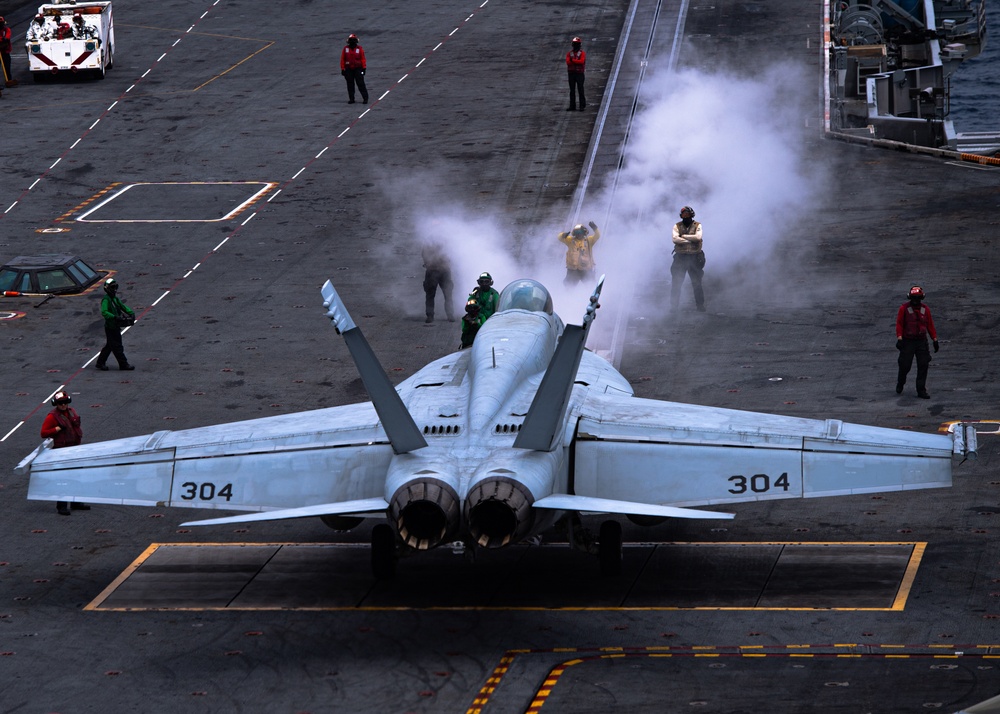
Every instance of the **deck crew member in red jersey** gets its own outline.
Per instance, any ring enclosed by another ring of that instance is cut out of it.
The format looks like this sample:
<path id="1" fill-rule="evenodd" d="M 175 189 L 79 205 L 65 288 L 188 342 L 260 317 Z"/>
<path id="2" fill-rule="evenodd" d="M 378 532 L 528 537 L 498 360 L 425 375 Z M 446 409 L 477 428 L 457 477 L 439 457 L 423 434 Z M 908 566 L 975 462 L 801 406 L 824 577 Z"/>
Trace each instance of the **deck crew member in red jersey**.
<path id="1" fill-rule="evenodd" d="M 939 351 L 939 343 L 931 312 L 928 306 L 921 304 L 925 294 L 920 286 L 915 285 L 908 291 L 908 302 L 901 305 L 897 313 L 896 326 L 896 346 L 899 351 L 896 393 L 901 394 L 915 356 L 917 364 L 916 388 L 918 397 L 926 399 L 931 398 L 926 388 L 926 381 L 929 364 L 932 360 L 927 339 L 930 335 L 935 353 Z"/>
<path id="2" fill-rule="evenodd" d="M 69 394 L 64 391 L 57 391 L 50 400 L 54 408 L 46 417 L 41 428 L 41 436 L 46 439 L 51 438 L 53 442 L 52 448 L 60 448 L 79 445 L 82 441 L 81 419 L 74 409 L 69 406 L 72 400 Z M 57 501 L 57 513 L 67 516 L 71 515 L 70 504 L 74 510 L 89 510 L 90 506 L 80 503 L 72 503 Z"/>
<path id="3" fill-rule="evenodd" d="M 367 105 L 369 97 L 365 83 L 364 77 L 366 70 L 366 60 L 363 48 L 359 44 L 358 38 L 354 33 L 348 36 L 347 45 L 343 48 L 340 61 L 341 73 L 346 79 L 349 98 L 348 104 L 355 104 L 355 83 L 361 94 L 363 103 Z"/>
<path id="4" fill-rule="evenodd" d="M 570 96 L 568 111 L 574 111 L 577 107 L 577 92 L 579 96 L 579 111 L 585 110 L 586 102 L 584 86 L 586 54 L 582 49 L 582 41 L 580 37 L 573 37 L 572 42 L 572 48 L 566 55 L 566 59 Z"/>

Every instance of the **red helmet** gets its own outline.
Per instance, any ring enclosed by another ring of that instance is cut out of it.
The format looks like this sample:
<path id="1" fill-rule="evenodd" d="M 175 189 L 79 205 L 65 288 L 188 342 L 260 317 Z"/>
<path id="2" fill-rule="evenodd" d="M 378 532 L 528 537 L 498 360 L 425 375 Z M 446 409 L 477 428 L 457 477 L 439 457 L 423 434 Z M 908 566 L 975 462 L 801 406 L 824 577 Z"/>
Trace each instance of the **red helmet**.
<path id="1" fill-rule="evenodd" d="M 56 392 L 53 396 L 50 403 L 54 406 L 61 404 L 69 404 L 72 400 L 69 394 L 61 390 Z"/>
<path id="2" fill-rule="evenodd" d="M 915 285 L 910 288 L 908 294 L 908 298 L 917 298 L 922 299 L 926 296 L 923 290 L 919 285 Z"/>
<path id="3" fill-rule="evenodd" d="M 572 39 L 572 43 L 576 44 L 580 44 L 582 43 L 582 39 L 581 38 L 577 36 Z"/>
<path id="4" fill-rule="evenodd" d="M 352 41 L 352 40 L 356 42 L 358 41 L 358 39 L 357 35 L 352 33 L 348 37 L 348 42 Z"/>

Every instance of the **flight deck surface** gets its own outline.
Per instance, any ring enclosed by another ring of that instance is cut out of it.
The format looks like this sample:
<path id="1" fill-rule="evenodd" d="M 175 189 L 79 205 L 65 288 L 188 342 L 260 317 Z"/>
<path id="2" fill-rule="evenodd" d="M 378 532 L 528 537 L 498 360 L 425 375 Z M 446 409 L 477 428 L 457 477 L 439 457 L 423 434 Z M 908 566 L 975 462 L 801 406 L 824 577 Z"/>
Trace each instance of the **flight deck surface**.
<path id="1" fill-rule="evenodd" d="M 630 544 L 625 550 L 622 575 L 595 585 L 588 559 L 564 545 L 510 547 L 474 565 L 466 562 L 463 546 L 439 548 L 423 557 L 419 572 L 402 571 L 392 582 L 370 582 L 370 550 L 367 546 L 338 544 L 153 544 L 89 605 L 87 610 L 320 609 L 661 609 L 744 609 L 903 610 L 925 543 L 660 543 Z"/>
<path id="2" fill-rule="evenodd" d="M 458 6 L 453 2 L 305 5 L 169 1 L 116 8 L 116 64 L 103 81 L 30 82 L 23 56 L 13 57 L 21 86 L 3 91 L 5 179 L 0 185 L 0 246 L 8 257 L 70 250 L 115 276 L 140 321 L 123 336 L 135 372 L 94 371 L 92 361 L 104 340 L 96 291 L 80 296 L 2 298 L 0 383 L 6 420 L 0 430 L 0 711 L 327 712 L 582 712 L 588 711 L 953 712 L 1000 692 L 1000 479 L 996 475 L 997 434 L 981 434 L 978 460 L 956 465 L 951 489 L 735 504 L 733 521 L 672 521 L 648 529 L 624 521 L 626 568 L 622 581 L 604 582 L 594 558 L 567 549 L 558 530 L 536 547 L 486 553 L 472 564 L 450 549 L 401 561 L 396 580 L 378 584 L 367 569 L 369 526 L 338 534 L 314 519 L 198 529 L 179 524 L 220 512 L 99 505 L 60 518 L 50 502 L 31 501 L 13 467 L 36 446 L 49 395 L 66 384 L 89 442 L 366 401 L 352 361 L 322 312 L 318 287 L 332 278 L 394 383 L 459 346 L 458 323 L 424 323 L 418 231 L 440 213 L 505 251 L 509 261 L 463 260 L 456 294 L 486 268 L 504 285 L 522 265 L 540 266 L 538 278 L 558 291 L 564 258 L 555 236 L 577 218 L 572 205 L 585 178 L 601 192 L 612 184 L 639 85 L 662 64 L 762 77 L 777 59 L 800 70 L 770 79 L 806 107 L 784 117 L 800 168 L 820 171 L 823 190 L 787 213 L 757 253 L 733 264 L 712 249 L 712 235 L 735 216 L 749 243 L 764 240 L 750 215 L 794 189 L 778 183 L 762 194 L 696 205 L 705 225 L 707 314 L 693 311 L 687 284 L 680 314 L 669 314 L 669 230 L 679 208 L 709 187 L 647 199 L 665 215 L 638 252 L 659 275 L 609 274 L 590 346 L 613 360 L 641 397 L 933 432 L 950 421 L 1000 418 L 995 364 L 1000 170 L 828 141 L 819 136 L 819 3 L 655 3 L 594 0 L 567 5 L 496 1 Z M 894 313 L 912 282 L 924 285 L 942 340 L 929 372 L 930 400 L 895 393 Z M 800 597 L 760 605 L 798 548 L 877 551 L 877 567 L 838 576 L 874 598 L 807 600 L 838 580 L 789 576 Z M 201 594 L 188 549 L 240 547 L 289 559 L 275 570 L 213 567 L 215 582 L 229 581 L 213 605 Z M 357 32 L 368 56 L 370 105 L 348 104 L 336 57 L 347 33 Z M 566 113 L 563 57 L 574 34 L 583 34 L 588 55 L 587 112 Z M 777 147 L 758 154 L 751 134 L 714 164 L 720 177 L 752 170 L 741 158 L 780 169 Z M 181 559 L 147 586 L 160 605 L 128 599 L 143 567 L 169 548 Z M 618 244 L 614 227 L 602 225 L 598 268 L 611 267 Z M 557 312 L 578 325 L 586 300 L 557 293 Z M 3 11 L 17 35 L 35 10 L 26 5 Z M 230 607 L 249 582 L 268 595 L 249 607 Z M 754 100 L 736 95 L 722 116 L 754 114 Z M 604 222 L 603 206 L 586 205 L 579 219 Z M 698 104 L 695 123 L 708 125 L 710 106 Z"/>

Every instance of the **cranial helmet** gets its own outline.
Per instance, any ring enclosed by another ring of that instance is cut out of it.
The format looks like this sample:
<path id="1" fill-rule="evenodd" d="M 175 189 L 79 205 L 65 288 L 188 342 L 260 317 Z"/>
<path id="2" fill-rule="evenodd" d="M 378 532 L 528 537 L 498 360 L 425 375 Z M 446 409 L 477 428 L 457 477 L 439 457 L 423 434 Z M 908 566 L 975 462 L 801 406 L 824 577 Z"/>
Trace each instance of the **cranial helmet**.
<path id="1" fill-rule="evenodd" d="M 72 402 L 70 395 L 64 391 L 57 391 L 53 396 L 50 403 L 54 406 L 61 404 L 68 404 Z"/>
<path id="2" fill-rule="evenodd" d="M 589 232 L 586 226 L 582 224 L 578 224 L 573 227 L 572 232 L 571 232 L 573 236 L 578 238 L 586 236 Z"/>
<path id="3" fill-rule="evenodd" d="M 572 43 L 575 44 L 582 44 L 582 40 L 579 36 L 572 38 Z"/>
<path id="4" fill-rule="evenodd" d="M 908 293 L 908 298 L 913 298 L 924 299 L 925 294 L 922 288 L 917 285 L 913 285 L 910 289 Z"/>
<path id="5" fill-rule="evenodd" d="M 466 307 L 466 311 L 478 311 L 480 307 L 478 302 L 473 298 L 467 299 Z"/>
<path id="6" fill-rule="evenodd" d="M 79 24 L 81 24 L 85 21 L 80 13 L 76 13 L 73 18 L 73 22 Z"/>
<path id="7" fill-rule="evenodd" d="M 38 14 L 34 17 L 34 21 L 39 23 L 43 23 L 45 19 L 44 15 L 42 14 Z"/>
<path id="8" fill-rule="evenodd" d="M 348 39 L 348 43 L 357 43 L 358 39 L 357 35 L 353 33 L 349 35 Z"/>
<path id="9" fill-rule="evenodd" d="M 493 280 L 491 276 L 488 272 L 482 272 L 476 281 L 481 284 L 484 282 L 488 283 L 489 287 L 493 285 Z"/>
<path id="10" fill-rule="evenodd" d="M 107 278 L 104 283 L 104 289 L 106 293 L 112 294 L 117 291 L 119 285 L 114 278 Z"/>
<path id="11" fill-rule="evenodd" d="M 693 208 L 689 206 L 684 206 L 680 211 L 680 218 L 694 218 L 695 212 Z"/>

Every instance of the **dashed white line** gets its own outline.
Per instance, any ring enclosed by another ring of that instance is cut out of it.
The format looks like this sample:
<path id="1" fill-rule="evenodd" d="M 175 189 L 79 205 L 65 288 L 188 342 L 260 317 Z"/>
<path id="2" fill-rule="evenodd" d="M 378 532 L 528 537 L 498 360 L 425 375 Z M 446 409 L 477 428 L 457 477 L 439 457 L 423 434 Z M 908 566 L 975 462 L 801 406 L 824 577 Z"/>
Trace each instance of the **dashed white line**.
<path id="1" fill-rule="evenodd" d="M 272 194 L 266 201 L 266 202 L 270 202 L 283 190 L 279 188 L 279 189 L 272 193 Z"/>
<path id="2" fill-rule="evenodd" d="M 397 79 L 397 84 L 401 83 L 404 80 L 409 76 L 409 73 L 406 73 L 408 74 L 404 74 L 398 81 Z"/>
<path id="3" fill-rule="evenodd" d="M 371 111 L 371 108 L 367 108 L 358 118 L 360 119 L 364 117 L 365 115 Z"/>
<path id="4" fill-rule="evenodd" d="M 322 150 L 313 158 L 317 159 L 319 158 L 328 150 L 329 146 L 322 148 Z"/>
<path id="5" fill-rule="evenodd" d="M 165 51 L 156 61 L 156 63 L 159 63 L 165 57 L 167 53 Z"/>
<path id="6" fill-rule="evenodd" d="M 7 438 L 23 425 L 26 423 L 24 421 L 20 421 L 6 434 L 1 438 L 0 437 L 0 442 L 6 441 Z"/>
<path id="7" fill-rule="evenodd" d="M 61 157 L 60 157 L 49 167 L 49 171 L 50 170 L 56 166 L 61 160 Z"/>
<path id="8" fill-rule="evenodd" d="M 18 201 L 16 201 L 13 203 L 6 209 L 5 214 L 9 212 L 17 205 Z"/>
<path id="9" fill-rule="evenodd" d="M 41 180 L 40 176 L 39 178 L 36 178 L 36 179 L 28 189 L 29 191 L 33 189 Z"/>
<path id="10" fill-rule="evenodd" d="M 449 32 L 449 37 L 453 36 L 453 35 L 461 28 L 457 27 L 450 33 Z"/>
<path id="11" fill-rule="evenodd" d="M 167 296 L 170 292 L 170 290 L 167 290 L 158 298 L 150 305 L 150 307 L 154 307 Z"/>
<path id="12" fill-rule="evenodd" d="M 106 111 L 110 111 L 112 109 L 118 104 L 118 100 L 117 100 L 111 104 L 107 109 Z"/>
<path id="13" fill-rule="evenodd" d="M 415 67 L 418 68 L 425 62 L 427 58 L 425 57 L 420 60 Z"/>
<path id="14" fill-rule="evenodd" d="M 100 118 L 98 118 L 88 129 L 88 131 L 92 130 L 100 121 Z"/>
<path id="15" fill-rule="evenodd" d="M 132 84 L 126 91 L 126 93 L 130 92 L 135 86 L 135 84 Z"/>
<path id="16" fill-rule="evenodd" d="M 201 263 L 200 261 L 194 265 L 191 269 L 192 272 L 200 267 Z"/>
<path id="17" fill-rule="evenodd" d="M 181 40 L 181 38 L 177 38 L 173 44 L 171 46 L 173 47 L 177 45 Z"/>
<path id="18" fill-rule="evenodd" d="M 432 52 L 435 51 L 440 48 L 443 44 L 443 42 L 439 42 L 432 50 Z"/>
<path id="19" fill-rule="evenodd" d="M 230 236 L 227 236 L 212 250 L 213 253 L 216 252 L 229 240 Z"/>
<path id="20" fill-rule="evenodd" d="M 186 34 L 192 32 L 194 28 L 194 25 L 190 26 L 186 32 Z"/>
<path id="21" fill-rule="evenodd" d="M 252 219 L 252 218 L 256 216 L 256 211 L 249 216 L 239 225 L 244 226 Z"/>
<path id="22" fill-rule="evenodd" d="M 152 68 L 148 68 L 141 76 L 141 78 L 145 78 L 148 75 Z"/>
<path id="23" fill-rule="evenodd" d="M 379 102 L 380 101 L 386 97 L 389 93 L 390 90 L 386 90 L 379 98 Z"/>
<path id="24" fill-rule="evenodd" d="M 304 171 L 306 167 L 304 165 L 294 176 L 293 174 L 292 180 L 293 180 L 297 179 L 300 174 Z"/>
<path id="25" fill-rule="evenodd" d="M 350 126 L 349 126 L 343 130 L 337 137 L 338 139 L 345 135 L 350 129 Z M 298 174 L 296 174 L 297 178 Z"/>
<path id="26" fill-rule="evenodd" d="M 83 137 L 80 137 L 71 145 L 70 149 L 72 149 L 76 147 L 82 140 Z"/>

